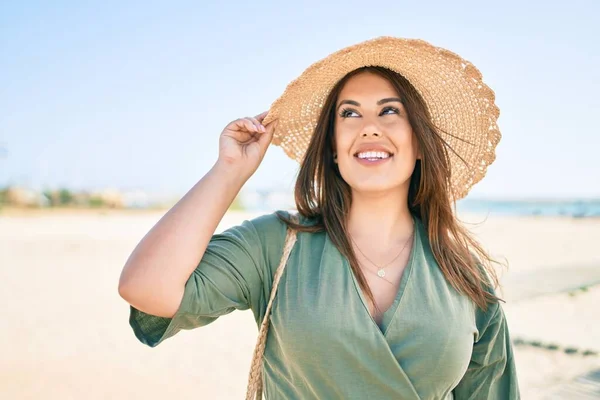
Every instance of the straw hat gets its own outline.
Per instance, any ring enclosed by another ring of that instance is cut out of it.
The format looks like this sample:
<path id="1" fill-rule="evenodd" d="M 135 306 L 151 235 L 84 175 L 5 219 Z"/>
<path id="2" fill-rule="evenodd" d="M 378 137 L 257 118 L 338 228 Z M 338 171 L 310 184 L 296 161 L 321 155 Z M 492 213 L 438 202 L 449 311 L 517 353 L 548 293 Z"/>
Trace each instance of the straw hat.
<path id="1" fill-rule="evenodd" d="M 424 100 L 434 123 L 440 130 L 443 138 L 457 154 L 450 150 L 449 154 L 452 171 L 451 182 L 452 195 L 457 200 L 466 196 L 472 186 L 484 177 L 488 166 L 495 160 L 495 149 L 501 137 L 497 124 L 500 109 L 494 104 L 495 94 L 482 80 L 481 74 L 477 68 L 453 52 L 432 45 L 422 40 L 387 37 L 380 37 L 342 49 L 311 65 L 296 79 L 289 84 L 282 95 L 273 103 L 263 123 L 278 119 L 278 124 L 272 143 L 281 147 L 287 155 L 298 162 L 302 161 L 326 98 L 336 83 L 350 71 L 365 66 L 382 66 L 401 74 L 415 87 Z"/>

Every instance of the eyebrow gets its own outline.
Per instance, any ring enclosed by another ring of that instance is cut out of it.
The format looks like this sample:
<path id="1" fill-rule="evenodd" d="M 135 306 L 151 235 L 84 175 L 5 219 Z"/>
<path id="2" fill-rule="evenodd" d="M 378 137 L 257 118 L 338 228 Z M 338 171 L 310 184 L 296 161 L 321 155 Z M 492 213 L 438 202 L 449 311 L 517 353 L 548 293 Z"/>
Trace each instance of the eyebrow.
<path id="1" fill-rule="evenodd" d="M 377 102 L 377 105 L 381 105 L 385 103 L 392 102 L 398 102 L 402 103 L 402 99 L 401 99 L 397 97 L 389 97 L 391 98 L 386 98 L 382 99 Z M 358 102 L 353 100 L 342 100 L 338 106 L 338 109 L 341 105 L 346 104 L 354 105 L 358 107 L 362 105 Z"/>

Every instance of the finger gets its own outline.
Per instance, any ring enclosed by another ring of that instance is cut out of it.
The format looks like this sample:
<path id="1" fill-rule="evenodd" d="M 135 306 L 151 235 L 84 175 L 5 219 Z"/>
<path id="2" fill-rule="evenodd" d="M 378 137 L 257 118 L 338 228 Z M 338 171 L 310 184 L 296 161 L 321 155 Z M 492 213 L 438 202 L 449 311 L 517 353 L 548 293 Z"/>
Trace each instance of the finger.
<path id="1" fill-rule="evenodd" d="M 269 122 L 268 124 L 264 125 L 266 129 L 267 129 L 271 128 L 272 130 L 276 129 L 279 120 L 278 118 Z"/>
<path id="2" fill-rule="evenodd" d="M 268 110 L 260 114 L 255 117 L 261 124 L 262 122 L 269 112 Z"/>
<path id="3" fill-rule="evenodd" d="M 274 120 L 266 126 L 266 130 L 265 131 L 258 139 L 258 141 L 262 149 L 265 150 L 271 142 L 272 140 L 275 129 L 276 129 L 278 120 Z"/>
<path id="4" fill-rule="evenodd" d="M 248 117 L 246 118 L 250 120 L 256 125 L 256 126 L 259 130 L 259 131 L 263 132 L 265 131 L 265 127 L 263 126 L 261 122 L 259 122 L 256 118 Z"/>
<path id="5" fill-rule="evenodd" d="M 245 118 L 235 120 L 235 124 L 238 129 L 241 129 L 250 132 L 260 132 L 260 131 L 253 122 Z"/>

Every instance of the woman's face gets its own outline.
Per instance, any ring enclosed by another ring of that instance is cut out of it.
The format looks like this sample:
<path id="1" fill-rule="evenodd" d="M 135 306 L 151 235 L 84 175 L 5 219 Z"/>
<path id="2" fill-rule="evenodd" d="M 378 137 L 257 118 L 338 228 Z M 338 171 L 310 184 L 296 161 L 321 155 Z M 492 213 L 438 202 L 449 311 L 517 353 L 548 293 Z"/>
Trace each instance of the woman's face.
<path id="1" fill-rule="evenodd" d="M 356 75 L 349 79 L 339 94 L 335 109 L 336 115 L 334 132 L 336 144 L 337 162 L 341 176 L 349 185 L 353 191 L 370 192 L 397 190 L 408 186 L 410 177 L 413 172 L 418 154 L 417 142 L 404 107 L 400 101 L 399 95 L 388 80 L 369 72 L 365 72 Z"/>

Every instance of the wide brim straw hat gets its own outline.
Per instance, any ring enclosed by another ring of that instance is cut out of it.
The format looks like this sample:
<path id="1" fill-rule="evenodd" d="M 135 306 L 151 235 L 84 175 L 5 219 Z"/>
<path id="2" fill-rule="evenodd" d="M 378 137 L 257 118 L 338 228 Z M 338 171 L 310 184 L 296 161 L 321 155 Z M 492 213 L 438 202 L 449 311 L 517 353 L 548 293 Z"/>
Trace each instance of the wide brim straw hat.
<path id="1" fill-rule="evenodd" d="M 475 66 L 451 51 L 435 46 L 423 40 L 391 37 L 379 37 L 344 48 L 311 65 L 297 78 L 289 83 L 283 94 L 273 102 L 263 123 L 278 120 L 272 143 L 281 147 L 288 156 L 301 163 L 325 101 L 335 84 L 349 72 L 364 66 L 382 66 L 399 73 L 411 83 L 423 98 L 434 123 L 439 129 L 441 136 L 452 147 L 448 151 L 451 168 L 451 193 L 456 201 L 466 196 L 471 188 L 485 176 L 487 168 L 495 159 L 495 149 L 501 137 L 497 122 L 500 109 L 496 106 L 494 93 L 482 80 L 482 75 Z"/>

